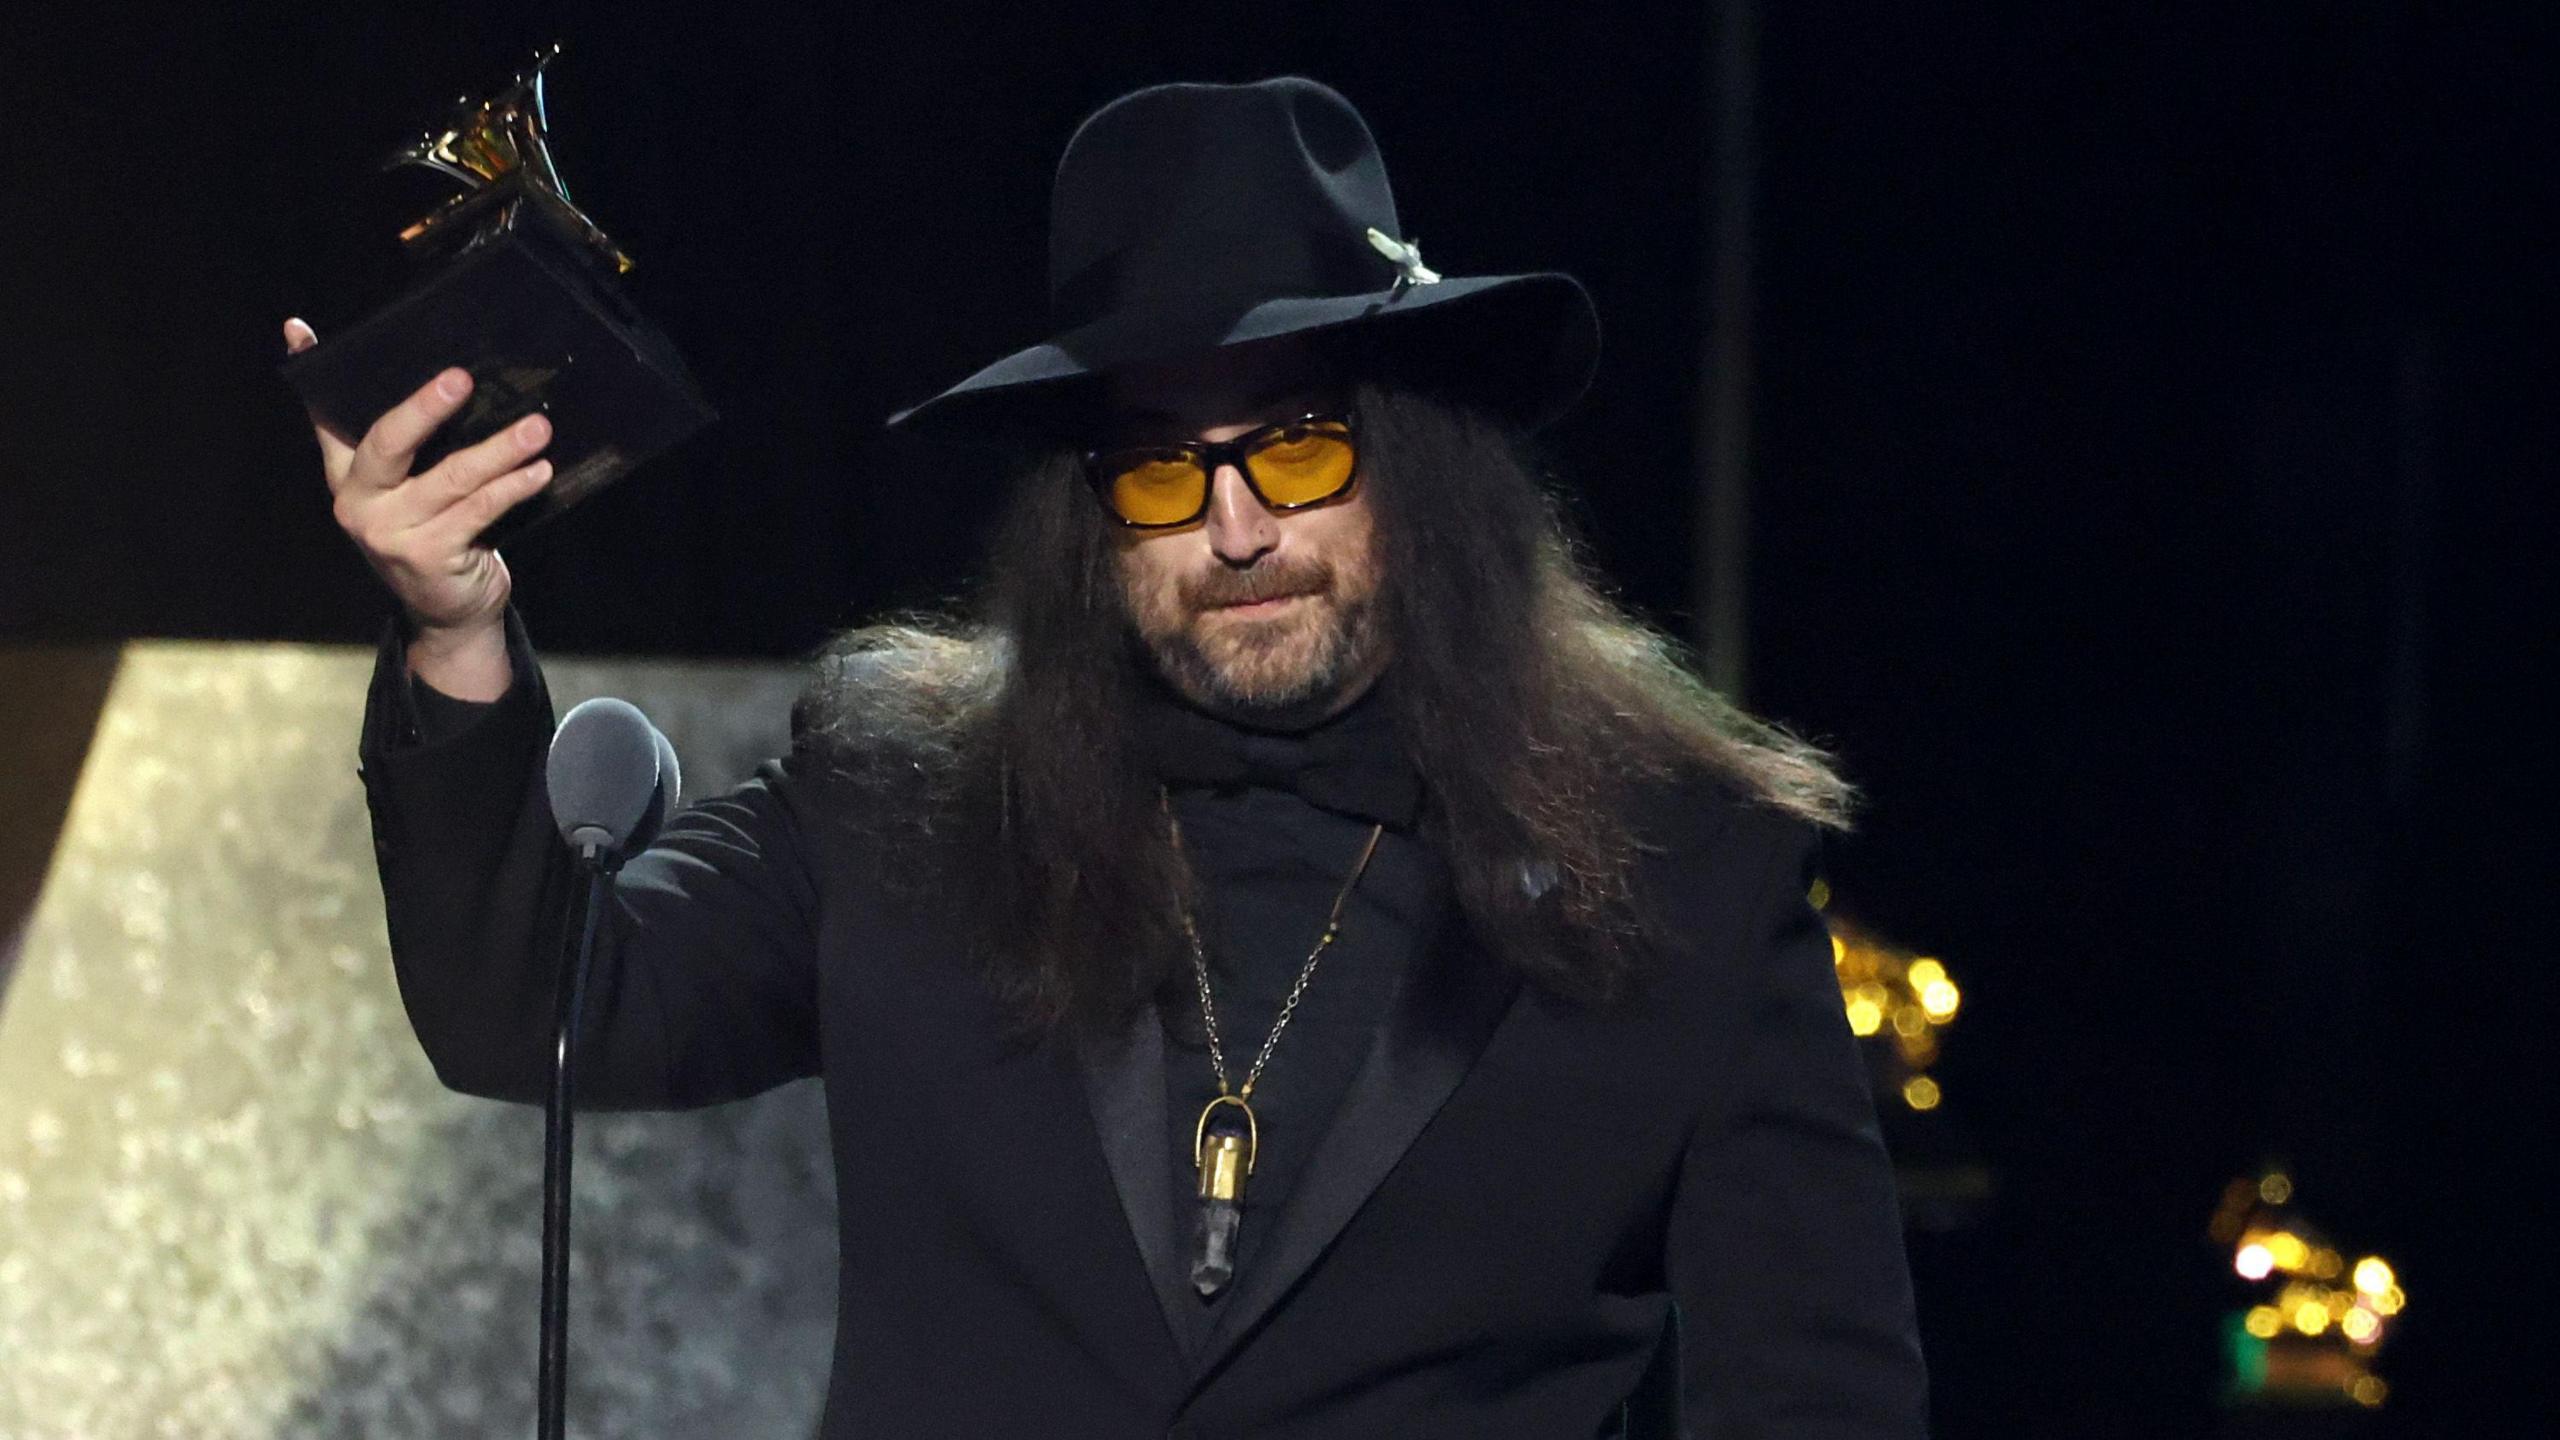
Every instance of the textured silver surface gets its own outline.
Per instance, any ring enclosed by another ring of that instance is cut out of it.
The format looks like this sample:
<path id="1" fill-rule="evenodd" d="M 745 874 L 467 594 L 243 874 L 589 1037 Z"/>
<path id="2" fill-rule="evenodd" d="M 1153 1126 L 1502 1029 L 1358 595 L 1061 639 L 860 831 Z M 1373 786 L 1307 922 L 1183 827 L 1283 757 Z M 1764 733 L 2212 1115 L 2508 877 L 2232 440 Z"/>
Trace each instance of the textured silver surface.
<path id="1" fill-rule="evenodd" d="M 443 1092 L 411 1037 L 392 983 L 354 748 L 370 653 L 306 647 L 151 643 L 127 647 L 0 1015 L 0 1437 L 334 1437 L 530 1434 L 539 1239 L 541 1113 Z M 809 1436 L 818 1414 L 833 1319 L 833 1198 L 820 1095 L 804 1083 L 743 1104 L 683 1115 L 581 1117 L 573 1262 L 572 1433 L 583 1436 Z M 547 665 L 561 709 L 593 693 L 621 694 L 652 714 L 678 745 L 691 794 L 716 792 L 779 747 L 796 676 L 786 667 L 560 662 Z"/>

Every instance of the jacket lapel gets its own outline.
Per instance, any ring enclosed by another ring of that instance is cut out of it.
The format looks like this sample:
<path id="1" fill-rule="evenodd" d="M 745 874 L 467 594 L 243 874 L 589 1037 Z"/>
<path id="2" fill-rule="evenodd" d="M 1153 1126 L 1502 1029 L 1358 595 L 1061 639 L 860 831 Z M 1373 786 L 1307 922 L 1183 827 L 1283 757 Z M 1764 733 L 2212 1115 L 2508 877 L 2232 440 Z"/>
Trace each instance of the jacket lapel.
<path id="1" fill-rule="evenodd" d="M 1272 1232 L 1243 1271 L 1195 1360 L 1193 1386 L 1204 1383 L 1306 1273 L 1409 1148 L 1471 1068 L 1518 992 L 1518 978 L 1455 936 L 1464 932 L 1453 924 L 1450 939 L 1432 948 L 1427 963 L 1408 975 L 1328 1130 L 1271 1223 Z M 1157 1154 L 1129 1168 L 1116 1152 L 1112 1160 L 1127 1195 L 1130 1175 L 1152 1182 L 1162 1203 L 1165 1167 Z M 1130 1132 L 1162 1145 L 1161 1082 L 1157 1083 L 1156 1129 Z M 1167 1293 L 1159 1273 L 1159 1295 L 1188 1298 L 1179 1287 Z M 1169 1254 L 1166 1268 L 1179 1271 Z"/>
<path id="2" fill-rule="evenodd" d="M 1128 1222 L 1177 1350 L 1187 1332 L 1181 1307 L 1189 1301 L 1181 1258 L 1176 1252 L 1168 1161 L 1163 1152 L 1167 1131 L 1164 1083 L 1164 1040 L 1159 1009 L 1151 999 L 1136 1009 L 1115 1041 L 1082 1050 L 1080 1064 L 1097 1131 Z"/>

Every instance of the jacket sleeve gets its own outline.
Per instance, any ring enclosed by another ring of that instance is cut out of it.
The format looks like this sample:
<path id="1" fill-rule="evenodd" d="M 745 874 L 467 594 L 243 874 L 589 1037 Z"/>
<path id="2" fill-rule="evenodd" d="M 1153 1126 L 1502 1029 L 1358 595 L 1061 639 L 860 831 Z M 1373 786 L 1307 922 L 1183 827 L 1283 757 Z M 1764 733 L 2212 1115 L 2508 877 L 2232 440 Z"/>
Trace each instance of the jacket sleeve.
<path id="1" fill-rule="evenodd" d="M 1806 898 L 1818 853 L 1811 826 L 1755 812 L 1729 827 L 1718 858 L 1763 869 L 1756 903 L 1737 932 L 1729 916 L 1719 929 L 1740 945 L 1723 1036 L 1734 1052 L 1700 1108 L 1680 1171 L 1667 1245 L 1667 1266 L 1679 1308 L 1683 1433 L 1699 1440 L 1906 1440 L 1926 1434 L 1926 1387 L 1893 1176 L 1878 1128 L 1869 1081 L 1840 1000 L 1828 930 Z"/>
<path id="2" fill-rule="evenodd" d="M 399 627 L 385 636 L 368 699 L 360 750 L 396 978 L 411 1024 L 439 1078 L 453 1090 L 490 1098 L 540 1104 L 549 1090 L 555 993 L 576 901 L 586 883 L 553 826 L 543 777 L 554 712 L 520 620 L 511 610 L 506 621 L 513 682 L 504 698 L 420 737 Z M 803 813 L 808 767 L 796 750 L 730 792 L 685 808 L 613 878 L 589 978 L 577 1081 L 581 1109 L 687 1108 L 743 1097 L 816 1071 L 816 888 Z"/>

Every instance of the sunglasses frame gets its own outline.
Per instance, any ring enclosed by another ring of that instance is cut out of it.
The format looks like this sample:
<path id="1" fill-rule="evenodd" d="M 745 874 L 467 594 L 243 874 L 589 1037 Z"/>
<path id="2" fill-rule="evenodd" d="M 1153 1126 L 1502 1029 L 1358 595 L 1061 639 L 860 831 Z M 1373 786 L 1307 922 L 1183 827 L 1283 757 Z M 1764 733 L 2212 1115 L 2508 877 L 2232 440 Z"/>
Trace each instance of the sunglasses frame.
<path id="1" fill-rule="evenodd" d="M 1360 471 L 1359 427 L 1355 410 L 1313 412 L 1262 426 L 1225 441 L 1192 440 L 1153 445 L 1133 445 L 1090 450 L 1083 455 L 1083 469 L 1088 485 L 1107 516 L 1122 528 L 1145 531 L 1167 531 L 1197 524 L 1207 512 L 1219 469 L 1233 465 L 1256 500 L 1271 511 L 1285 513 L 1331 502 L 1352 493 L 1358 483 Z M 1315 422 L 1340 423 L 1353 450 L 1352 470 L 1341 487 L 1317 498 L 1292 504 L 1274 503 L 1261 489 L 1248 462 L 1251 451 L 1275 433 Z M 1128 519 L 1117 510 L 1110 498 L 1110 480 L 1102 462 L 1122 456 L 1178 457 L 1195 459 L 1205 478 L 1198 508 L 1180 520 L 1142 523 Z"/>

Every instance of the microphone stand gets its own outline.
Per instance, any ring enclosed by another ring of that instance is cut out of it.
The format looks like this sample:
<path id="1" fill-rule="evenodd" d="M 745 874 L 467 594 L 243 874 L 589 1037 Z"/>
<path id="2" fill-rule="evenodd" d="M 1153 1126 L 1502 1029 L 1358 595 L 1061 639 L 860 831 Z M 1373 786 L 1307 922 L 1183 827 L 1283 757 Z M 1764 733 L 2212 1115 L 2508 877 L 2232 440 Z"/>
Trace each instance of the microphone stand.
<path id="1" fill-rule="evenodd" d="M 541 1296 L 538 1368 L 538 1435 L 541 1440 L 564 1440 L 567 1356 L 574 1078 L 585 988 L 596 936 L 616 857 L 610 849 L 591 843 L 579 846 L 579 861 L 587 877 L 579 939 L 575 949 L 566 953 L 557 992 L 554 1069 L 546 1110 Z"/>

